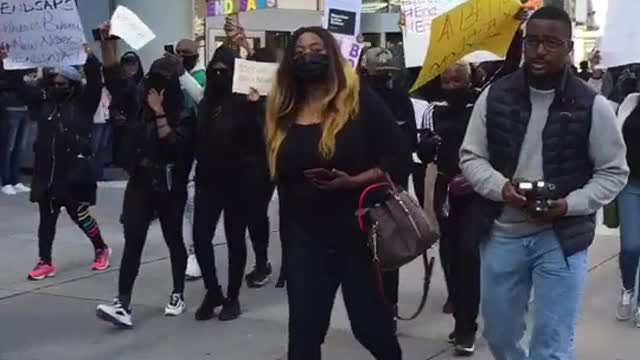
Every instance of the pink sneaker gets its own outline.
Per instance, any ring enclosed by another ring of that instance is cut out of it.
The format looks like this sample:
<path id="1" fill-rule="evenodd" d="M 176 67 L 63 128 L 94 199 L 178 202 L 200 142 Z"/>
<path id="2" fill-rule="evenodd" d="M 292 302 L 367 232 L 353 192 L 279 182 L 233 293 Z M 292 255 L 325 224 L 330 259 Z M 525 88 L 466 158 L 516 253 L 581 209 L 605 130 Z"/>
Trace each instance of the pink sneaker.
<path id="1" fill-rule="evenodd" d="M 110 264 L 110 258 L 112 251 L 109 247 L 103 249 L 99 249 L 95 251 L 95 258 L 92 266 L 92 270 L 98 271 L 102 271 L 108 268 Z"/>
<path id="2" fill-rule="evenodd" d="M 34 268 L 28 275 L 28 279 L 34 281 L 43 279 L 47 277 L 54 277 L 56 268 L 51 264 L 49 264 L 42 260 L 40 260 Z"/>

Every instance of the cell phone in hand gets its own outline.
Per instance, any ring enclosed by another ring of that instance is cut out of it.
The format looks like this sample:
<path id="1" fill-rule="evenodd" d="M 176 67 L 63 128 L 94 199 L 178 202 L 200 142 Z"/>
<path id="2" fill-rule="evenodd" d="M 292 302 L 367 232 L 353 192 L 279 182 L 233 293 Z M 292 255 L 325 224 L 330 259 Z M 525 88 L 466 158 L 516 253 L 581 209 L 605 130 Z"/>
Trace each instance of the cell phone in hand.
<path id="1" fill-rule="evenodd" d="M 100 29 L 97 28 L 92 30 L 93 37 L 95 41 L 101 41 L 102 39 L 101 33 Z M 110 35 L 107 40 L 118 40 L 121 38 L 119 37 L 114 35 Z"/>
<path id="2" fill-rule="evenodd" d="M 175 54 L 175 49 L 174 45 L 165 45 L 164 48 L 164 50 L 166 53 Z"/>
<path id="3" fill-rule="evenodd" d="M 319 168 L 315 169 L 311 169 L 304 171 L 304 174 L 307 179 L 312 180 L 329 181 L 334 180 L 337 176 L 335 173 L 327 169 L 322 168 Z"/>

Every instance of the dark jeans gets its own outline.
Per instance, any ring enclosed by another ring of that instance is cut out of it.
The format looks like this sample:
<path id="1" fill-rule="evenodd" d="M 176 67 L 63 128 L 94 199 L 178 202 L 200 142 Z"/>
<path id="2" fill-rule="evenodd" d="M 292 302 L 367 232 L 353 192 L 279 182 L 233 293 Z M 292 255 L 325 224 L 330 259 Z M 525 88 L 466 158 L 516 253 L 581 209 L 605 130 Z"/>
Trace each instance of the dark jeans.
<path id="1" fill-rule="evenodd" d="M 452 257 L 455 252 L 453 248 L 454 243 L 450 238 L 447 217 L 448 209 L 445 209 L 447 194 L 447 182 L 444 177 L 438 176 L 435 183 L 434 196 L 434 209 L 439 225 L 440 225 L 441 235 L 439 242 L 439 253 L 449 299 L 453 299 L 454 295 L 454 282 L 452 276 Z"/>
<path id="2" fill-rule="evenodd" d="M 412 179 L 413 183 L 416 197 L 420 204 L 424 207 L 425 189 L 425 181 L 427 165 L 415 163 L 413 164 Z"/>
<path id="3" fill-rule="evenodd" d="M 285 238 L 287 269 L 287 290 L 289 306 L 289 333 L 288 360 L 321 360 L 321 348 L 330 325 L 330 319 L 337 290 L 340 285 L 354 336 L 377 360 L 398 360 L 402 358 L 400 346 L 392 327 L 393 315 L 390 308 L 381 297 L 376 287 L 374 274 L 371 269 L 371 256 L 363 240 L 350 247 L 332 251 L 322 239 L 314 238 L 315 232 L 304 229 L 288 219 L 281 235 Z M 356 241 L 360 239 L 347 238 L 338 240 L 343 242 Z M 338 235 L 339 229 L 334 229 Z"/>
<path id="4" fill-rule="evenodd" d="M 98 181 L 102 181 L 104 178 L 104 156 L 107 148 L 110 143 L 111 139 L 111 125 L 108 123 L 104 123 L 102 124 L 94 124 L 94 132 L 93 130 L 94 138 L 94 152 L 96 169 L 96 173 Z"/>
<path id="5" fill-rule="evenodd" d="M 182 189 L 174 188 L 172 192 L 158 192 L 152 190 L 150 177 L 143 175 L 134 175 L 129 181 L 125 192 L 122 216 L 122 220 L 124 227 L 125 244 L 119 277 L 119 295 L 130 298 L 133 289 L 134 283 L 139 271 L 141 258 L 151 220 L 157 215 L 160 223 L 164 239 L 169 249 L 173 279 L 173 293 L 182 293 L 184 289 L 184 283 L 187 260 L 187 254 L 183 239 L 182 230 L 183 213 L 186 200 L 186 188 Z"/>
<path id="6" fill-rule="evenodd" d="M 253 202 L 246 205 L 249 207 L 255 207 L 256 216 L 248 223 L 248 229 L 256 260 L 257 267 L 265 267 L 268 262 L 268 252 L 270 233 L 270 223 L 268 215 L 269 206 L 274 192 L 275 186 L 267 177 L 263 183 L 256 185 L 256 190 L 259 194 L 258 196 L 249 200 Z"/>
<path id="7" fill-rule="evenodd" d="M 40 223 L 38 228 L 39 250 L 39 258 L 50 264 L 52 261 L 52 247 L 55 236 L 57 222 L 62 207 L 65 207 L 68 214 L 72 220 L 85 234 L 89 238 L 93 245 L 95 250 L 104 248 L 107 246 L 104 242 L 97 223 L 93 217 L 89 214 L 88 205 L 73 202 L 67 203 L 59 203 L 47 198 L 46 200 L 39 202 Z"/>
<path id="8" fill-rule="evenodd" d="M 1 142 L 0 155 L 0 173 L 2 185 L 16 185 L 19 181 L 19 174 L 20 164 L 23 147 L 24 136 L 30 119 L 28 111 L 7 111 L 6 116 L 3 122 L 3 131 L 0 133 L 4 135 Z"/>
<path id="9" fill-rule="evenodd" d="M 217 224 L 222 213 L 224 210 L 224 226 L 228 250 L 229 265 L 229 278 L 226 298 L 234 300 L 238 298 L 244 275 L 247 260 L 246 235 L 248 224 L 256 221 L 264 216 L 260 209 L 251 205 L 250 199 L 255 195 L 251 188 L 245 187 L 240 184 L 203 184 L 196 182 L 193 236 L 195 253 L 202 272 L 203 279 L 205 286 L 208 290 L 216 290 L 219 286 L 215 262 L 215 256 L 212 241 L 214 237 Z"/>

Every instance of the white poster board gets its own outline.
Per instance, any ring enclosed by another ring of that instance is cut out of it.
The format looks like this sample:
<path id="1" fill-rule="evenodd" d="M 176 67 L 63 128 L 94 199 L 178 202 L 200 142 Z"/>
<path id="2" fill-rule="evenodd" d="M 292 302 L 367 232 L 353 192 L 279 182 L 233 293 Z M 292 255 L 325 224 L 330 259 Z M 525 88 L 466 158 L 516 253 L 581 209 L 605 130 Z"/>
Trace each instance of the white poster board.
<path id="1" fill-rule="evenodd" d="M 135 50 L 138 50 L 157 37 L 153 32 L 134 12 L 123 6 L 118 6 L 111 19 L 111 29 L 110 34 L 119 37 Z"/>
<path id="2" fill-rule="evenodd" d="M 251 87 L 257 90 L 261 96 L 267 96 L 270 92 L 274 82 L 279 65 L 276 63 L 255 62 L 237 58 L 235 61 L 235 65 L 233 81 L 233 93 L 244 94 L 249 94 Z"/>
<path id="3" fill-rule="evenodd" d="M 606 68 L 640 62 L 640 32 L 640 28 L 637 24 L 637 15 L 640 10 L 640 1 L 636 0 L 617 0 L 609 2 L 609 4 L 606 23 L 601 43 L 599 47 L 601 58 L 600 67 Z"/>
<path id="4" fill-rule="evenodd" d="M 362 52 L 364 45 L 355 39 L 360 32 L 361 10 L 361 0 L 326 0 L 323 21 L 323 27 L 333 33 L 338 42 L 343 57 L 355 68 Z"/>
<path id="5" fill-rule="evenodd" d="M 404 54 L 406 67 L 422 67 L 429 47 L 431 23 L 434 18 L 463 3 L 468 0 L 400 0 L 401 10 L 404 15 L 405 21 L 405 29 L 403 33 Z M 468 55 L 463 59 L 469 62 L 478 62 L 498 60 L 503 59 L 490 52 L 484 51 L 479 51 Z"/>
<path id="6" fill-rule="evenodd" d="M 59 0 L 53 1 L 31 0 L 2 0 L 0 4 L 0 40 L 9 46 L 8 58 L 4 62 L 4 68 L 8 70 L 28 69 L 38 67 L 52 67 L 68 65 L 84 65 L 87 56 L 84 47 L 86 41 L 83 29 L 76 6 L 75 0 Z"/>

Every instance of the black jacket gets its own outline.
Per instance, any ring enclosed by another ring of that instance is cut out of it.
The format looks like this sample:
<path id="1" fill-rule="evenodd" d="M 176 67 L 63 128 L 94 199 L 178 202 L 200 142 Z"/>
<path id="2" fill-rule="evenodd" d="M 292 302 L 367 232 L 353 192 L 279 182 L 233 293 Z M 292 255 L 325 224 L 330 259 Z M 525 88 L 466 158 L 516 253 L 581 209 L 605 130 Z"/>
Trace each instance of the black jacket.
<path id="1" fill-rule="evenodd" d="M 120 109 L 124 117 L 123 139 L 117 152 L 122 162 L 118 165 L 126 170 L 131 177 L 144 174 L 151 175 L 151 180 L 158 191 L 163 191 L 175 189 L 186 191 L 188 176 L 193 160 L 193 147 L 192 142 L 196 115 L 184 106 L 183 95 L 179 88 L 175 91 L 180 97 L 174 111 L 167 111 L 167 121 L 172 130 L 168 136 L 162 139 L 158 139 L 155 119 L 155 115 L 146 104 L 146 93 L 144 80 L 137 84 L 134 94 L 131 86 L 123 86 L 122 70 L 118 66 L 103 70 L 107 88 L 113 97 L 120 105 Z M 167 169 L 171 169 L 171 179 L 167 181 Z"/>
<path id="2" fill-rule="evenodd" d="M 102 95 L 102 85 L 100 73 L 101 64 L 95 56 L 89 56 L 84 67 L 87 83 L 79 94 L 75 94 L 71 99 L 62 103 L 58 103 L 50 99 L 44 87 L 32 87 L 23 83 L 21 79 L 14 79 L 14 84 L 29 107 L 38 125 L 38 133 L 33 147 L 35 155 L 34 172 L 31 193 L 31 201 L 38 202 L 53 199 L 60 202 L 75 201 L 95 204 L 96 198 L 96 185 L 94 179 L 89 179 L 91 183 L 84 186 L 71 186 L 69 176 L 77 164 L 78 155 L 90 159 L 93 154 L 93 119 Z"/>

